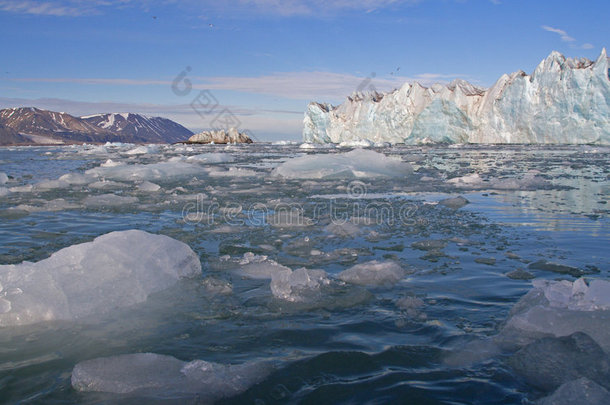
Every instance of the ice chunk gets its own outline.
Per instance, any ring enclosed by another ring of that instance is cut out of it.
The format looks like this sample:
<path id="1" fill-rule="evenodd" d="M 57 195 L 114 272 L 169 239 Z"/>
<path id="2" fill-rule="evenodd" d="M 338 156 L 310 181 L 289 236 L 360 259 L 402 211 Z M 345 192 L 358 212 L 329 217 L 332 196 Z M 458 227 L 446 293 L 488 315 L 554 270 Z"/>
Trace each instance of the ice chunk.
<path id="1" fill-rule="evenodd" d="M 219 169 L 212 169 L 208 170 L 208 175 L 211 177 L 239 177 L 237 178 L 246 177 L 252 177 L 257 176 L 261 173 L 249 169 L 231 167 L 227 170 Z"/>
<path id="2" fill-rule="evenodd" d="M 610 392 L 598 384 L 584 377 L 575 380 L 567 382 L 562 385 L 551 395 L 541 399 L 537 405 L 571 405 L 576 404 L 599 405 L 605 405 L 610 404 Z"/>
<path id="3" fill-rule="evenodd" d="M 510 358 L 509 363 L 514 370 L 533 386 L 546 391 L 554 390 L 562 384 L 581 377 L 585 377 L 605 386 L 606 388 L 610 387 L 610 358 L 594 340 L 586 334 L 581 332 L 577 332 L 572 335 L 558 338 L 554 337 L 543 338 L 522 348 Z"/>
<path id="4" fill-rule="evenodd" d="M 415 249 L 427 251 L 444 249 L 447 243 L 443 240 L 425 240 L 421 241 L 414 242 L 410 245 Z"/>
<path id="5" fill-rule="evenodd" d="M 95 178 L 78 173 L 68 173 L 59 177 L 58 181 L 63 181 L 70 185 L 84 185 L 93 182 Z"/>
<path id="6" fill-rule="evenodd" d="M 610 281 L 596 279 L 591 281 L 588 286 L 583 277 L 575 281 L 571 282 L 566 280 L 560 281 L 534 280 L 533 284 L 535 288 L 542 290 L 551 307 L 566 308 L 573 310 L 587 311 L 604 310 L 610 310 Z"/>
<path id="7" fill-rule="evenodd" d="M 282 265 L 273 260 L 269 259 L 264 260 L 259 262 L 253 262 L 243 266 L 240 268 L 240 272 L 246 276 L 250 278 L 259 279 L 269 279 L 273 277 L 273 275 L 277 274 L 281 272 L 290 271 L 288 267 Z"/>
<path id="8" fill-rule="evenodd" d="M 46 191 L 56 189 L 68 188 L 71 184 L 66 181 L 57 179 L 58 180 L 44 180 L 37 183 L 33 186 L 33 189 L 42 191 Z"/>
<path id="9" fill-rule="evenodd" d="M 4 187 L 0 186 L 0 197 L 8 195 L 11 191 L 6 187 Z"/>
<path id="10" fill-rule="evenodd" d="M 47 320 L 72 320 L 112 311 L 116 308 L 125 307 L 145 301 L 150 294 L 172 286 L 179 278 L 196 276 L 202 271 L 198 256 L 185 244 L 163 235 L 156 235 L 137 230 L 108 233 L 89 242 L 71 246 L 54 253 L 48 258 L 35 263 L 26 262 L 16 265 L 0 265 L 0 282 L 5 290 L 20 289 L 22 293 L 3 297 L 11 303 L 11 310 L 0 315 L 0 326 L 29 324 Z"/>
<path id="11" fill-rule="evenodd" d="M 346 153 L 334 154 L 323 154 L 303 156 L 290 159 L 274 169 L 274 174 L 280 176 L 293 179 L 302 178 L 312 179 L 343 178 L 372 178 L 376 177 L 399 178 L 406 177 L 412 173 L 412 168 L 408 163 L 388 157 L 382 153 L 369 150 L 357 149 Z"/>
<path id="12" fill-rule="evenodd" d="M 124 162 L 114 161 L 111 159 L 107 159 L 106 162 L 103 163 L 99 166 L 102 167 L 114 167 L 124 165 Z"/>
<path id="13" fill-rule="evenodd" d="M 270 284 L 272 294 L 277 298 L 293 302 L 311 301 L 319 298 L 321 293 L 320 289 L 325 285 L 329 285 L 330 281 L 325 271 L 321 270 L 309 270 L 304 268 L 300 268 L 293 271 L 288 270 L 277 272 L 272 275 L 272 280 Z"/>
<path id="14" fill-rule="evenodd" d="M 121 181 L 148 180 L 164 180 L 204 174 L 206 173 L 205 168 L 199 165 L 182 162 L 160 162 L 162 163 L 121 165 L 113 166 L 102 166 L 85 171 L 87 175 L 92 175 L 101 178 Z"/>
<path id="15" fill-rule="evenodd" d="M 5 172 L 0 172 L 0 185 L 3 185 L 7 183 L 8 181 L 8 177 Z"/>
<path id="16" fill-rule="evenodd" d="M 461 208 L 466 205 L 470 202 L 465 198 L 461 196 L 450 198 L 449 198 L 439 201 L 439 205 L 454 209 L 458 209 Z"/>
<path id="17" fill-rule="evenodd" d="M 26 204 L 21 204 L 13 208 L 17 210 L 29 212 L 53 212 L 65 210 L 76 209 L 81 208 L 80 205 L 75 204 L 61 198 L 55 199 L 49 201 L 45 201 L 43 205 L 39 206 L 35 206 Z"/>
<path id="18" fill-rule="evenodd" d="M 204 153 L 199 155 L 189 156 L 186 160 L 188 161 L 212 164 L 215 163 L 230 163 L 235 161 L 235 158 L 231 154 L 225 153 Z"/>
<path id="19" fill-rule="evenodd" d="M 114 207 L 123 205 L 134 204 L 138 202 L 138 198 L 134 197 L 126 196 L 121 196 L 113 194 L 103 194 L 101 195 L 87 196 L 83 202 L 85 206 L 92 207 Z"/>
<path id="20" fill-rule="evenodd" d="M 541 177 L 531 173 L 527 173 L 526 175 L 521 178 L 495 179 L 489 182 L 489 188 L 499 190 L 536 190 L 536 189 L 548 187 L 551 183 L 550 183 Z"/>
<path id="21" fill-rule="evenodd" d="M 151 154 L 155 154 L 159 152 L 159 146 L 157 145 L 142 145 L 137 147 L 126 152 L 124 154 L 131 155 Z"/>
<path id="22" fill-rule="evenodd" d="M 593 280 L 588 286 L 583 278 L 574 282 L 566 281 L 555 281 L 533 280 L 534 288 L 523 297 L 515 304 L 505 325 L 497 339 L 502 343 L 519 345 L 528 343 L 537 338 L 550 335 L 556 337 L 567 336 L 579 331 L 590 336 L 605 350 L 610 352 L 610 282 L 603 280 Z"/>
<path id="23" fill-rule="evenodd" d="M 139 191 L 146 192 L 156 192 L 160 190 L 162 188 L 157 184 L 153 183 L 149 181 L 145 181 L 137 185 Z"/>
<path id="24" fill-rule="evenodd" d="M 265 379 L 272 369 L 267 363 L 253 362 L 236 365 L 229 365 L 197 360 L 185 362 L 170 356 L 151 353 L 137 353 L 90 360 L 79 363 L 73 368 L 71 380 L 72 386 L 79 391 L 101 392 L 150 396 L 161 395 L 168 397 L 196 396 L 199 402 L 210 403 L 220 399 L 237 395 L 257 383 Z"/>
<path id="25" fill-rule="evenodd" d="M 475 189 L 484 187 L 485 183 L 478 173 L 474 173 L 466 176 L 452 178 L 446 181 L 456 187 L 470 189 Z"/>
<path id="26" fill-rule="evenodd" d="M 371 286 L 387 286 L 392 285 L 403 279 L 406 273 L 404 269 L 396 263 L 392 261 L 388 261 L 380 262 L 375 260 L 366 263 L 358 264 L 350 268 L 339 273 L 337 277 L 342 280 L 353 284 Z"/>
<path id="27" fill-rule="evenodd" d="M 128 185 L 124 183 L 116 182 L 107 180 L 103 180 L 101 181 L 97 181 L 92 183 L 88 185 L 89 188 L 94 189 L 105 190 L 114 189 L 118 189 L 128 187 Z"/>

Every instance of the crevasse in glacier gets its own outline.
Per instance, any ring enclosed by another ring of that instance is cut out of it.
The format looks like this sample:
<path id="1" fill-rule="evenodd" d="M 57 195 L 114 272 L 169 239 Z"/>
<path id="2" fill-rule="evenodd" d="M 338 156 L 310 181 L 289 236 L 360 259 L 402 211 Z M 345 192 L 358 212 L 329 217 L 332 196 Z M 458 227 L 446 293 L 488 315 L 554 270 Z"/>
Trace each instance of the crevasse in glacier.
<path id="1" fill-rule="evenodd" d="M 610 144 L 610 83 L 606 51 L 604 48 L 595 62 L 583 58 L 567 58 L 555 51 L 540 63 L 530 76 L 522 71 L 502 75 L 490 89 L 484 89 L 458 79 L 447 85 L 436 84 L 427 88 L 417 83 L 406 83 L 401 88 L 385 94 L 375 92 L 370 94 L 354 93 L 338 106 L 313 102 L 309 104 L 304 118 L 303 141 L 311 143 L 336 143 L 363 140 L 382 142 L 414 144 L 429 143 L 585 143 Z"/>

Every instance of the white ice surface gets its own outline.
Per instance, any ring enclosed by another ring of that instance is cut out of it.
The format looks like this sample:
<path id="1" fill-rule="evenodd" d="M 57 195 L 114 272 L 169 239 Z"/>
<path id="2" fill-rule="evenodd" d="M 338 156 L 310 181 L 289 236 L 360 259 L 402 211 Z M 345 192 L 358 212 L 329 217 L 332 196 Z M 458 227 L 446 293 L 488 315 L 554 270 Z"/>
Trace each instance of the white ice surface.
<path id="1" fill-rule="evenodd" d="M 300 268 L 293 271 L 289 270 L 277 272 L 272 275 L 272 279 L 270 285 L 271 290 L 274 297 L 288 301 L 297 302 L 311 301 L 319 298 L 321 293 L 320 289 L 325 285 L 330 285 L 330 280 L 324 270 L 312 270 Z"/>
<path id="2" fill-rule="evenodd" d="M 523 344 L 541 336 L 551 335 L 556 337 L 567 336 L 578 331 L 586 333 L 594 339 L 606 352 L 610 352 L 610 282 L 605 280 L 592 280 L 588 285 L 582 278 L 573 282 L 567 281 L 553 281 L 537 280 L 533 281 L 534 288 L 518 301 L 512 310 L 504 328 L 499 336 L 500 340 L 509 343 Z"/>
<path id="3" fill-rule="evenodd" d="M 111 232 L 92 241 L 67 247 L 36 263 L 24 262 L 18 265 L 0 265 L 0 283 L 6 291 L 19 292 L 3 296 L 11 305 L 10 311 L 0 314 L 0 326 L 22 325 L 51 320 L 72 320 L 85 318 L 91 315 L 110 312 L 117 308 L 125 307 L 145 301 L 150 294 L 164 289 L 172 285 L 180 278 L 197 276 L 202 271 L 198 256 L 185 244 L 163 235 L 156 235 L 137 230 Z"/>
<path id="4" fill-rule="evenodd" d="M 373 178 L 377 177 L 396 178 L 406 177 L 412 173 L 412 168 L 408 163 L 389 157 L 381 153 L 369 150 L 356 149 L 347 153 L 308 155 L 290 159 L 278 166 L 273 173 L 278 176 L 293 179 L 315 179 L 338 178 Z"/>
<path id="5" fill-rule="evenodd" d="M 392 261 L 388 261 L 380 262 L 375 260 L 356 265 L 339 273 L 337 277 L 342 280 L 354 284 L 368 286 L 389 286 L 395 284 L 405 277 L 405 270 L 399 265 Z"/>
<path id="6" fill-rule="evenodd" d="M 236 365 L 214 363 L 201 360 L 186 362 L 170 356 L 151 353 L 136 353 L 89 360 L 77 364 L 72 371 L 71 384 L 78 391 L 153 396 L 176 397 L 196 395 L 200 403 L 210 403 L 220 399 L 237 395 L 265 378 L 271 371 L 271 366 L 261 362 L 252 362 Z"/>

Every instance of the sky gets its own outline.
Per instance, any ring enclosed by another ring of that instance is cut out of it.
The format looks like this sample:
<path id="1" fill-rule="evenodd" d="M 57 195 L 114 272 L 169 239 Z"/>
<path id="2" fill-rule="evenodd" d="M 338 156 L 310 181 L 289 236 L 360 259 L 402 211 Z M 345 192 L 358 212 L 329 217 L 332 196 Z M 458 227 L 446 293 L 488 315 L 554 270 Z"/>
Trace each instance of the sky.
<path id="1" fill-rule="evenodd" d="M 610 46 L 610 3 L 606 0 L 575 1 L 463 0 L 249 0 L 206 1 L 184 0 L 0 0 L 0 30 L 2 49 L 0 56 L 0 107 L 31 106 L 70 113 L 77 116 L 109 112 L 132 112 L 173 119 L 195 132 L 214 127 L 235 126 L 262 141 L 301 140 L 303 114 L 311 100 L 338 104 L 357 89 L 387 91 L 414 80 L 426 85 L 461 78 L 483 87 L 490 87 L 502 74 L 520 70 L 530 73 L 553 49 L 567 56 L 595 59 L 603 47 Z"/>

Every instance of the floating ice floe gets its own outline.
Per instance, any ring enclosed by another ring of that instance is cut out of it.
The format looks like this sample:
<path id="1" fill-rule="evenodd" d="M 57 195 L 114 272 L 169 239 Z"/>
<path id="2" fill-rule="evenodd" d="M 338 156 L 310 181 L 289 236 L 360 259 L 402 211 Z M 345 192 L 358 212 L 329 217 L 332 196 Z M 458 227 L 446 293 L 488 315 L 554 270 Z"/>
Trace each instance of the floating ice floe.
<path id="1" fill-rule="evenodd" d="M 273 274 L 270 286 L 273 295 L 277 298 L 292 302 L 312 301 L 320 298 L 321 288 L 332 283 L 324 270 L 312 270 L 300 268 L 293 271 L 289 269 L 286 271 L 280 271 Z"/>
<path id="2" fill-rule="evenodd" d="M 216 163 L 231 163 L 235 161 L 235 158 L 231 154 L 225 153 L 205 153 L 187 157 L 186 160 L 190 162 L 194 162 L 211 164 Z"/>
<path id="3" fill-rule="evenodd" d="M 249 278 L 258 279 L 271 279 L 276 274 L 283 272 L 291 272 L 291 269 L 278 263 L 264 255 L 256 255 L 251 252 L 247 252 L 239 262 L 239 273 Z"/>
<path id="4" fill-rule="evenodd" d="M 94 189 L 104 190 L 119 189 L 127 187 L 129 187 L 129 185 L 124 183 L 116 182 L 108 180 L 102 180 L 100 181 L 96 181 L 88 185 L 89 188 Z"/>
<path id="5" fill-rule="evenodd" d="M 10 310 L 0 314 L 0 326 L 21 325 L 53 320 L 74 320 L 105 313 L 145 301 L 150 294 L 167 288 L 183 277 L 195 277 L 202 272 L 198 256 L 185 244 L 166 236 L 152 234 L 137 230 L 108 233 L 92 241 L 67 247 L 36 263 L 24 262 L 18 265 L 0 265 L 0 283 L 5 290 L 19 292 L 2 297 L 10 303 Z"/>
<path id="6" fill-rule="evenodd" d="M 448 208 L 454 209 L 458 209 L 461 208 L 466 205 L 470 202 L 465 198 L 461 196 L 456 196 L 458 197 L 455 197 L 444 199 L 438 202 L 438 205 L 444 206 Z"/>
<path id="7" fill-rule="evenodd" d="M 30 212 L 53 212 L 81 208 L 80 205 L 73 203 L 61 198 L 47 201 L 44 201 L 42 205 L 36 205 L 22 204 L 9 208 L 12 210 Z"/>
<path id="8" fill-rule="evenodd" d="M 533 190 L 548 187 L 552 184 L 535 173 L 527 173 L 523 176 L 519 178 L 491 179 L 485 180 L 477 173 L 467 175 L 450 179 L 446 181 L 455 187 L 465 189 L 475 190 L 482 189 L 505 190 Z"/>
<path id="9" fill-rule="evenodd" d="M 10 192 L 9 188 L 0 186 L 0 197 L 8 195 Z"/>
<path id="10" fill-rule="evenodd" d="M 297 179 L 303 178 L 312 179 L 351 178 L 374 178 L 378 177 L 393 178 L 406 177 L 412 173 L 412 167 L 407 163 L 387 156 L 382 153 L 369 150 L 357 149 L 346 153 L 332 154 L 334 153 L 303 156 L 290 159 L 274 169 L 273 174 L 284 178 Z"/>
<path id="11" fill-rule="evenodd" d="M 558 337 L 571 335 L 576 332 L 583 332 L 590 336 L 606 351 L 610 352 L 610 282 L 605 280 L 592 280 L 588 285 L 582 278 L 573 282 L 567 281 L 553 281 L 537 280 L 533 281 L 534 288 L 523 297 L 519 301 L 513 308 L 504 328 L 498 337 L 503 342 L 529 343 L 534 339 L 545 336 L 553 336 Z"/>
<path id="12" fill-rule="evenodd" d="M 0 185 L 3 185 L 7 183 L 8 181 L 8 177 L 5 172 L 0 172 Z"/>
<path id="13" fill-rule="evenodd" d="M 146 192 L 156 192 L 162 189 L 161 188 L 158 184 L 153 183 L 149 181 L 145 181 L 137 185 L 139 191 Z"/>
<path id="14" fill-rule="evenodd" d="M 125 154 L 130 155 L 154 154 L 155 154 L 159 152 L 159 146 L 157 145 L 152 144 L 150 145 L 142 145 L 130 150 L 126 151 Z"/>
<path id="15" fill-rule="evenodd" d="M 106 179 L 124 181 L 164 180 L 204 174 L 206 173 L 205 168 L 199 165 L 182 162 L 165 162 L 149 164 L 136 164 L 109 166 L 102 166 L 87 170 L 86 174 Z"/>
<path id="16" fill-rule="evenodd" d="M 199 360 L 185 362 L 171 356 L 149 353 L 136 353 L 89 360 L 77 364 L 72 371 L 71 384 L 78 391 L 137 395 L 154 397 L 160 395 L 166 398 L 176 398 L 196 396 L 199 403 L 211 403 L 223 398 L 234 396 L 245 391 L 251 386 L 264 380 L 273 368 L 266 362 L 252 362 L 236 365 L 221 364 Z"/>
<path id="17" fill-rule="evenodd" d="M 100 195 L 88 196 L 84 199 L 83 204 L 87 207 L 115 207 L 125 205 L 135 204 L 139 201 L 137 197 L 127 196 L 121 196 L 114 194 L 102 194 Z"/>
<path id="18" fill-rule="evenodd" d="M 392 261 L 387 261 L 381 262 L 375 260 L 364 263 L 358 264 L 350 268 L 339 273 L 337 277 L 342 280 L 354 284 L 368 286 L 391 286 L 403 279 L 406 273 L 404 269 L 396 263 Z"/>

